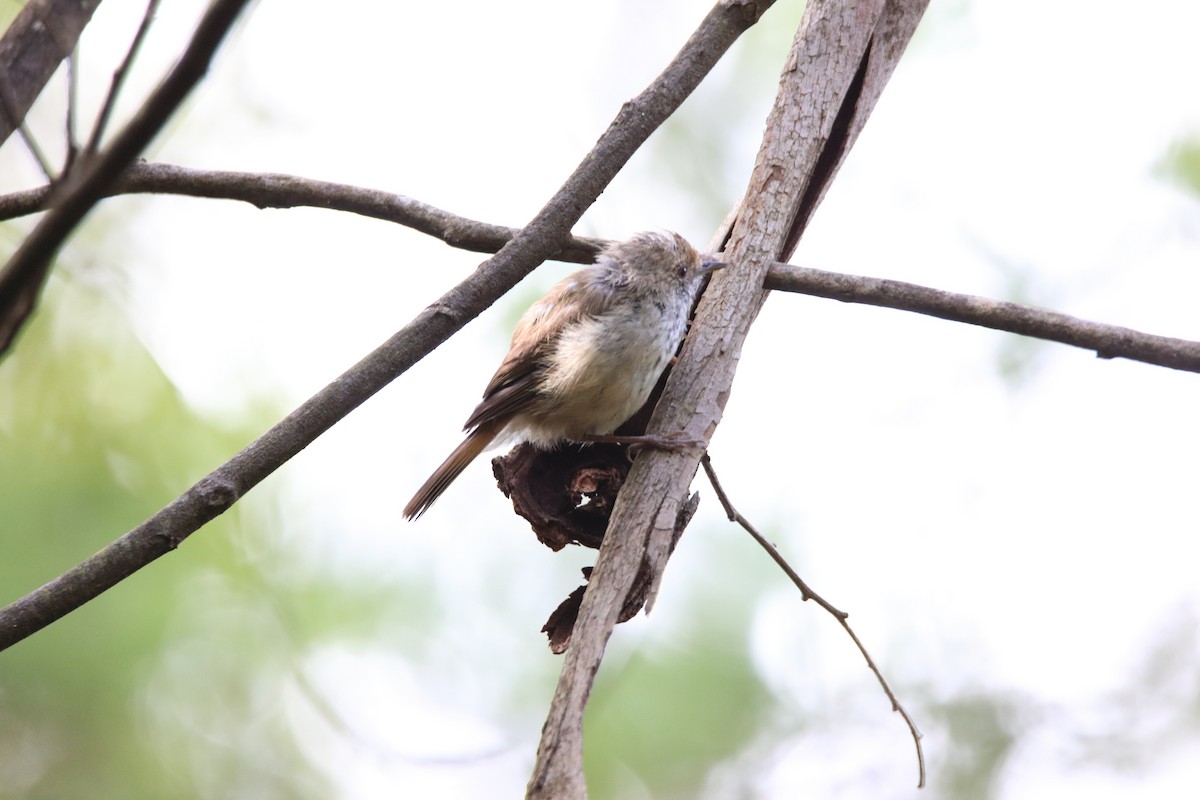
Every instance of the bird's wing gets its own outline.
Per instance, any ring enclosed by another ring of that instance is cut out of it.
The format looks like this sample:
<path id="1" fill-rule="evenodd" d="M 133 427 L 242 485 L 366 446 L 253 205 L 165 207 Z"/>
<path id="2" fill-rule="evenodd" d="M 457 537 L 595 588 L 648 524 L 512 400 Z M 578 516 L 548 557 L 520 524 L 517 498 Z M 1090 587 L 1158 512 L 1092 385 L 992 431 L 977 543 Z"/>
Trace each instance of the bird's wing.
<path id="1" fill-rule="evenodd" d="M 510 351 L 485 389 L 484 397 L 464 426 L 468 431 L 490 421 L 508 418 L 526 408 L 536 398 L 543 373 L 563 331 L 581 319 L 601 315 L 611 307 L 615 290 L 625 278 L 616 271 L 600 264 L 579 271 L 559 282 L 523 315 L 514 332 Z"/>

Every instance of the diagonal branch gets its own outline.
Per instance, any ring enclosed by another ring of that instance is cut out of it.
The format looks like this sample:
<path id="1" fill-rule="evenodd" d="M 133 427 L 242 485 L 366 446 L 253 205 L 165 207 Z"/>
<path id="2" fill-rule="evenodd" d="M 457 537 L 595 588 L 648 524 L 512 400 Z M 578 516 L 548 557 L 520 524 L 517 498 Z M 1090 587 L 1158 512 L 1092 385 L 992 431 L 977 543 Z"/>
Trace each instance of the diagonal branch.
<path id="1" fill-rule="evenodd" d="M 15 129 L 22 124 L 30 108 L 60 64 L 74 50 L 80 36 L 101 0 L 28 0 L 0 39 L 0 128 L 0 144 L 4 143 Z"/>
<path id="2" fill-rule="evenodd" d="M 114 72 L 107 95 L 97 116 L 88 140 L 83 148 L 84 157 L 89 158 L 98 152 L 108 124 L 127 76 L 155 17 L 160 0 L 148 0 L 142 19 L 123 60 Z"/>
<path id="3" fill-rule="evenodd" d="M 729 521 L 740 525 L 772 559 L 800 591 L 802 601 L 813 601 L 838 621 L 864 658 L 868 667 L 875 676 L 896 713 L 900 714 L 909 730 L 914 742 L 918 765 L 918 788 L 925 788 L 926 772 L 924 754 L 921 742 L 922 735 L 910 715 L 900 702 L 872 657 L 848 622 L 849 614 L 838 609 L 813 590 L 791 566 L 775 546 L 752 525 L 741 513 L 736 510 L 715 473 L 709 454 L 705 452 L 701 459 L 701 464 Z"/>
<path id="4" fill-rule="evenodd" d="M 533 220 L 473 274 L 416 317 L 390 339 L 221 466 L 195 484 L 166 507 L 91 558 L 0 611 L 0 651 L 67 614 L 166 553 L 219 514 L 318 437 L 478 315 L 542 261 L 563 247 L 572 226 L 648 137 L 684 101 L 739 35 L 757 20 L 757 11 L 771 3 L 761 0 L 757 5 L 735 0 L 721 0 L 667 67 L 639 96 L 624 105 L 619 114 L 571 176 Z"/>
<path id="5" fill-rule="evenodd" d="M 778 261 L 822 152 L 829 144 L 836 119 L 874 39 L 895 39 L 899 45 L 880 49 L 897 59 L 924 10 L 926 0 L 895 0 L 903 14 L 884 15 L 885 1 L 809 0 L 784 70 L 753 174 L 725 251 L 725 261 L 732 265 L 717 275 L 702 298 L 694 322 L 648 427 L 648 434 L 678 433 L 690 440 L 707 440 L 719 423 L 745 336 L 765 296 L 763 281 L 771 262 Z M 645 561 L 658 582 L 668 556 L 679 509 L 699 463 L 700 452 L 645 451 L 638 456 L 620 493 L 582 603 L 543 733 L 527 798 L 586 798 L 583 774 L 583 712 L 606 645 L 629 590 Z M 861 81 L 856 105 L 863 119 L 870 110 Z M 825 169 L 826 181 L 835 172 L 840 156 Z M 886 77 L 890 69 L 871 73 Z"/>

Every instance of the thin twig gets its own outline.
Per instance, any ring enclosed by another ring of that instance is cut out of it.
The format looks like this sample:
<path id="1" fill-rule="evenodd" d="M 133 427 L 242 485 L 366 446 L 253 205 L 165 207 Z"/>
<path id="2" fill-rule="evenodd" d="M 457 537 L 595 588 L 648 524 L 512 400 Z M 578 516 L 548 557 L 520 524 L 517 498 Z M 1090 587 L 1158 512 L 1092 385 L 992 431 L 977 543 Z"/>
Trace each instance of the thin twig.
<path id="1" fill-rule="evenodd" d="M 149 0 L 141 21 L 133 39 L 119 67 L 114 71 L 109 90 L 83 151 L 84 158 L 92 157 L 98 150 L 118 97 L 137 54 L 153 21 L 159 4 L 159 0 Z"/>
<path id="2" fill-rule="evenodd" d="M 74 47 L 66 58 L 67 74 L 67 104 L 65 124 L 66 154 L 63 170 L 64 174 L 70 170 L 75 163 L 79 152 L 79 147 L 77 135 L 78 93 L 78 49 Z"/>
<path id="3" fill-rule="evenodd" d="M 869 668 L 874 674 L 892 705 L 893 711 L 901 715 L 911 734 L 915 745 L 919 769 L 918 789 L 925 786 L 926 774 L 925 763 L 920 733 L 912 718 L 901 704 L 867 650 L 848 622 L 848 613 L 839 610 L 814 591 L 807 584 L 790 565 L 775 546 L 770 542 L 739 512 L 735 509 L 717 477 L 708 452 L 701 457 L 702 466 L 729 520 L 738 524 L 752 536 L 800 590 L 803 601 L 813 600 L 835 618 L 850 637 L 864 658 Z"/>
<path id="4" fill-rule="evenodd" d="M 77 38 L 73 38 L 56 17 L 51 17 L 46 20 L 45 32 L 59 51 L 65 54 L 66 76 L 66 101 L 65 132 L 66 150 L 62 168 L 58 172 L 58 176 L 65 176 L 74 164 L 78 148 L 76 134 L 76 114 L 78 101 L 77 84 Z M 52 164 L 39 149 L 26 127 L 27 122 L 22 120 L 20 132 L 30 150 L 38 161 L 44 174 L 53 182 L 55 172 Z"/>
<path id="5" fill-rule="evenodd" d="M 34 137 L 23 118 L 13 126 L 37 165 L 47 180 L 53 184 L 56 178 L 54 169 L 49 159 Z M 5 118 L 10 120 L 17 119 L 16 103 L 11 93 L 5 76 L 0 73 L 0 110 Z"/>
<path id="6" fill-rule="evenodd" d="M 48 156 L 38 143 L 24 120 L 17 127 L 17 131 L 28 151 L 34 159 L 39 169 L 48 180 L 53 182 L 57 179 L 54 167 Z"/>
<path id="7" fill-rule="evenodd" d="M 129 163 L 146 147 L 205 74 L 216 51 L 248 0 L 214 0 L 198 25 L 192 39 L 178 61 L 135 116 L 102 154 L 72 173 L 60 192 L 56 192 L 52 210 L 43 218 L 11 257 L 0 276 L 0 355 L 7 350 L 35 307 L 53 259 L 61 247 Z"/>
<path id="8" fill-rule="evenodd" d="M 65 133 L 66 150 L 62 168 L 59 172 L 60 176 L 66 176 L 74 164 L 78 151 L 78 143 L 76 133 L 76 119 L 78 103 L 78 84 L 77 65 L 78 39 L 70 36 L 69 31 L 64 29 L 57 18 L 49 18 L 46 30 L 60 52 L 65 54 L 64 58 L 66 69 L 66 96 Z M 43 164 L 43 172 L 47 168 Z"/>

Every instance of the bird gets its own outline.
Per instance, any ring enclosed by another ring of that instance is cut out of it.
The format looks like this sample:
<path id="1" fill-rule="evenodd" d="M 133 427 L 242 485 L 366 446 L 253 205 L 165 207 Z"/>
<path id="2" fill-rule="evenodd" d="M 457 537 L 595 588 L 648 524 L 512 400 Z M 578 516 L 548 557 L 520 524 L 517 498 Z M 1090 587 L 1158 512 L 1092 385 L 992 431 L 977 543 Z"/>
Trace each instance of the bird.
<path id="1" fill-rule="evenodd" d="M 690 444 L 669 437 L 615 437 L 610 434 L 642 407 L 686 334 L 689 317 L 705 276 L 726 264 L 701 254 L 677 232 L 643 232 L 603 248 L 594 262 L 561 280 L 526 311 L 516 326 L 508 353 L 486 387 L 482 399 L 465 423 L 466 438 L 421 486 L 402 512 L 410 520 L 420 517 L 479 454 L 495 441 L 525 441 L 546 450 L 563 443 L 615 442 L 672 449 Z"/>

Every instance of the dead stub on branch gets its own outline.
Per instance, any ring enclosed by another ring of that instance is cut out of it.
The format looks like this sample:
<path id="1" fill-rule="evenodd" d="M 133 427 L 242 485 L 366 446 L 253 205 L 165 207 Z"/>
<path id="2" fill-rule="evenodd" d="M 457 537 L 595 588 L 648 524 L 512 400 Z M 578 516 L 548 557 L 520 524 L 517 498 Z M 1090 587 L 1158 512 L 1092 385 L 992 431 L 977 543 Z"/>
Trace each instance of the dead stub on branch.
<path id="1" fill-rule="evenodd" d="M 631 464 L 628 446 L 615 444 L 569 445 L 548 451 L 521 443 L 506 455 L 492 459 L 493 471 L 501 491 L 512 501 L 515 512 L 528 521 L 539 541 L 555 552 L 572 543 L 599 550 L 618 493 L 625 480 Z M 561 655 L 568 647 L 586 587 L 581 584 L 552 613 L 541 630 L 547 634 L 550 651 Z M 644 606 L 651 584 L 651 573 L 648 565 L 642 565 L 622 607 L 617 622 L 631 620 Z M 671 546 L 672 551 L 697 506 L 697 497 L 686 504 L 677 522 Z M 591 567 L 582 569 L 585 582 L 591 578 Z"/>
<path id="2" fill-rule="evenodd" d="M 570 544 L 579 544 L 595 549 L 599 548 L 618 492 L 629 470 L 630 464 L 624 446 L 608 444 L 581 446 L 567 445 L 548 452 L 526 444 L 519 445 L 506 455 L 493 459 L 493 471 L 501 491 L 512 501 L 515 513 L 529 521 L 539 541 L 555 552 Z"/>
<path id="3" fill-rule="evenodd" d="M 630 467 L 625 447 L 620 445 L 566 446 L 551 451 L 541 450 L 525 442 L 505 455 L 492 459 L 493 471 L 501 491 L 512 501 L 515 513 L 528 520 L 539 542 L 556 552 L 571 544 L 579 544 L 595 549 L 599 549 L 616 498 Z M 580 585 L 551 614 L 542 629 L 547 635 L 551 651 L 561 655 L 568 647 L 586 586 Z M 623 622 L 633 617 L 642 608 L 649 582 L 640 580 L 624 606 L 619 621 Z M 584 579 L 590 578 L 591 568 L 584 568 Z"/>

